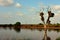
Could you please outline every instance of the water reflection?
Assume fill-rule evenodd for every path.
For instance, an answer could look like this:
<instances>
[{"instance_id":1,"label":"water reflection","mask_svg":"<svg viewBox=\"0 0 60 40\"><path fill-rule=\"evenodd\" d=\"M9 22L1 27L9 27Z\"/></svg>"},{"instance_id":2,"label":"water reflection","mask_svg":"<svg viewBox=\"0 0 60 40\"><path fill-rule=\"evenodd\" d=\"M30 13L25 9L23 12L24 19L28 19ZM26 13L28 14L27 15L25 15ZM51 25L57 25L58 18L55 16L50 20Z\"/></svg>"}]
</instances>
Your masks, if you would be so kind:
<instances>
[{"instance_id":1,"label":"water reflection","mask_svg":"<svg viewBox=\"0 0 60 40\"><path fill-rule=\"evenodd\" d=\"M54 31L58 32L56 33L60 32L60 29L48 29L49 32Z\"/></svg>"},{"instance_id":2,"label":"water reflection","mask_svg":"<svg viewBox=\"0 0 60 40\"><path fill-rule=\"evenodd\" d=\"M45 31L44 38L41 40L51 40L51 38L47 36L47 29L43 30Z\"/></svg>"},{"instance_id":3,"label":"water reflection","mask_svg":"<svg viewBox=\"0 0 60 40\"><path fill-rule=\"evenodd\" d=\"M14 26L14 30L17 32L20 32L20 28L15 28Z\"/></svg>"},{"instance_id":4,"label":"water reflection","mask_svg":"<svg viewBox=\"0 0 60 40\"><path fill-rule=\"evenodd\" d=\"M51 38L47 36L47 40L51 40ZM41 39L44 40L44 39L45 38Z\"/></svg>"},{"instance_id":5,"label":"water reflection","mask_svg":"<svg viewBox=\"0 0 60 40\"><path fill-rule=\"evenodd\" d=\"M13 29L13 27L9 28L11 27L6 27L6 28L5 30L3 26L1 29L0 27L0 39L2 40L44 40L44 35L45 37L44 32L44 30L42 29L31 29L33 30L29 29L22 29L14 27ZM51 29L47 30L47 40L55 40L59 37L60 37L60 30L54 29L56 30L52 30ZM58 30L59 32L59 33L57 32ZM1 36L2 36L2 37L1 38ZM10 39L10 38L11 38L12 39Z\"/></svg>"},{"instance_id":6,"label":"water reflection","mask_svg":"<svg viewBox=\"0 0 60 40\"><path fill-rule=\"evenodd\" d=\"M42 31L44 29L37 29L38 31Z\"/></svg>"},{"instance_id":7,"label":"water reflection","mask_svg":"<svg viewBox=\"0 0 60 40\"><path fill-rule=\"evenodd\" d=\"M60 32L60 29L54 29L54 31Z\"/></svg>"},{"instance_id":8,"label":"water reflection","mask_svg":"<svg viewBox=\"0 0 60 40\"><path fill-rule=\"evenodd\" d=\"M16 32L20 32L21 31L20 28L16 27L1 27L6 30L9 28L10 30L14 29Z\"/></svg>"}]
</instances>

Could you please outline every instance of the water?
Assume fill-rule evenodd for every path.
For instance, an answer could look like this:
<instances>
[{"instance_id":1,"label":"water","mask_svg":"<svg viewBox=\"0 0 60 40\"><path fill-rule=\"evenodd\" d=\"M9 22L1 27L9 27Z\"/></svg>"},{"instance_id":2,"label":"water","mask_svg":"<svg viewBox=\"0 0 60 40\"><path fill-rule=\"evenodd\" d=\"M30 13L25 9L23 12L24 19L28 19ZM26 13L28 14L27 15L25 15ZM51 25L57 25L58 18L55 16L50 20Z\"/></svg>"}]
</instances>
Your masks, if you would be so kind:
<instances>
[{"instance_id":1,"label":"water","mask_svg":"<svg viewBox=\"0 0 60 40\"><path fill-rule=\"evenodd\" d=\"M32 29L34 30L28 29L20 29L8 28L0 28L0 40L42 40L44 36L44 30ZM55 30L51 30L47 31L48 38L49 36L51 39L52 40L56 40L56 38L60 37L60 33L59 30L55 31Z\"/></svg>"}]
</instances>

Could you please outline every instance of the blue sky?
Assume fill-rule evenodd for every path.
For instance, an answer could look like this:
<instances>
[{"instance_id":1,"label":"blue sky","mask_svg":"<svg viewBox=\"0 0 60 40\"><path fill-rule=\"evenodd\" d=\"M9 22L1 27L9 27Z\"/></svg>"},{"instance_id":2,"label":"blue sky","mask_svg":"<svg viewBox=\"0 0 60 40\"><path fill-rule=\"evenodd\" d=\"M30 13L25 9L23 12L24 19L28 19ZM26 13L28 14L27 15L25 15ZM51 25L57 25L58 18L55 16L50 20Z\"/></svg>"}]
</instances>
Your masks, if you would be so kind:
<instances>
[{"instance_id":1,"label":"blue sky","mask_svg":"<svg viewBox=\"0 0 60 40\"><path fill-rule=\"evenodd\" d=\"M41 21L39 13L42 11L43 11L45 15L44 14L45 20L46 20L48 16L47 14L47 10L46 10L48 7L48 5L50 9L51 7L51 11L56 15L54 17L50 19L52 23L60 23L60 18L59 20L60 16L60 0L0 0L0 24L11 24L9 23L13 24L18 21L22 23L23 24L38 24L43 22ZM43 9L45 10L42 10Z\"/></svg>"}]
</instances>

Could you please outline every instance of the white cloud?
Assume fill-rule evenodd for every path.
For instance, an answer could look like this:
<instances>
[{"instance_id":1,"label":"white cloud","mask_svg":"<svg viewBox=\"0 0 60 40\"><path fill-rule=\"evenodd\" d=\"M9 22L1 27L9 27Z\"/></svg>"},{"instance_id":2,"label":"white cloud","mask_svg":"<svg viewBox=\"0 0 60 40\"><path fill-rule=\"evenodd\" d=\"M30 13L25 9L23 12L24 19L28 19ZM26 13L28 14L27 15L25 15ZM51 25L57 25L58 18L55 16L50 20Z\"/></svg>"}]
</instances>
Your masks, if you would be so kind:
<instances>
[{"instance_id":1,"label":"white cloud","mask_svg":"<svg viewBox=\"0 0 60 40\"><path fill-rule=\"evenodd\" d=\"M0 14L0 18L6 18L7 19L12 17L8 14L2 14L1 16Z\"/></svg>"},{"instance_id":2,"label":"white cloud","mask_svg":"<svg viewBox=\"0 0 60 40\"><path fill-rule=\"evenodd\" d=\"M20 16L24 16L25 15L21 12L17 12L16 15Z\"/></svg>"},{"instance_id":3,"label":"white cloud","mask_svg":"<svg viewBox=\"0 0 60 40\"><path fill-rule=\"evenodd\" d=\"M56 13L55 16L56 17L60 18L58 17L60 17L60 13Z\"/></svg>"},{"instance_id":4,"label":"white cloud","mask_svg":"<svg viewBox=\"0 0 60 40\"><path fill-rule=\"evenodd\" d=\"M60 5L54 5L50 7L53 8L55 10L60 10Z\"/></svg>"},{"instance_id":5,"label":"white cloud","mask_svg":"<svg viewBox=\"0 0 60 40\"><path fill-rule=\"evenodd\" d=\"M52 5L46 6L44 3L40 2L39 4L39 8L40 8L42 12L44 10L42 9L47 9L49 7L50 8L51 8L51 10L52 10L56 11L54 10L60 10L60 5ZM48 10L50 10L50 9L49 8Z\"/></svg>"},{"instance_id":6,"label":"white cloud","mask_svg":"<svg viewBox=\"0 0 60 40\"><path fill-rule=\"evenodd\" d=\"M13 0L0 0L0 6L8 6L13 4Z\"/></svg>"},{"instance_id":7,"label":"white cloud","mask_svg":"<svg viewBox=\"0 0 60 40\"><path fill-rule=\"evenodd\" d=\"M12 18L8 15L4 15L6 16L3 16L3 18Z\"/></svg>"},{"instance_id":8,"label":"white cloud","mask_svg":"<svg viewBox=\"0 0 60 40\"><path fill-rule=\"evenodd\" d=\"M33 12L37 9L34 7L30 7L32 8L28 8L29 13L30 12Z\"/></svg>"},{"instance_id":9,"label":"white cloud","mask_svg":"<svg viewBox=\"0 0 60 40\"><path fill-rule=\"evenodd\" d=\"M22 7L21 6L21 4L20 3L16 3L15 7L16 6L18 8Z\"/></svg>"},{"instance_id":10,"label":"white cloud","mask_svg":"<svg viewBox=\"0 0 60 40\"><path fill-rule=\"evenodd\" d=\"M12 0L0 0L0 6L11 6L12 5L18 8L22 7L21 6L21 4L19 3L14 3L14 1Z\"/></svg>"}]
</instances>

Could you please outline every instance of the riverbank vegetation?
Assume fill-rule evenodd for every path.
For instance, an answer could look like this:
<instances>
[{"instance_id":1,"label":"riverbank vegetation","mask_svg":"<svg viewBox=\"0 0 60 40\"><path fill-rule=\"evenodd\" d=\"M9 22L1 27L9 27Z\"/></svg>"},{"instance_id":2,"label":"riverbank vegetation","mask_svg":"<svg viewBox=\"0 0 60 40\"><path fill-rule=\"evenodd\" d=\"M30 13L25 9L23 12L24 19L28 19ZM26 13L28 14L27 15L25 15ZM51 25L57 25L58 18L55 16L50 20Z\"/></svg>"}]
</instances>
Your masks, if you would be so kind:
<instances>
[{"instance_id":1,"label":"riverbank vegetation","mask_svg":"<svg viewBox=\"0 0 60 40\"><path fill-rule=\"evenodd\" d=\"M22 24L19 22L17 22L13 24L0 24L0 27L19 27L17 26L22 27L23 26L27 27L28 26L33 27L31 26L38 27L43 27L45 26L41 23L37 24ZM58 23L54 24L45 25L48 27L60 27L60 24Z\"/></svg>"}]
</instances>

